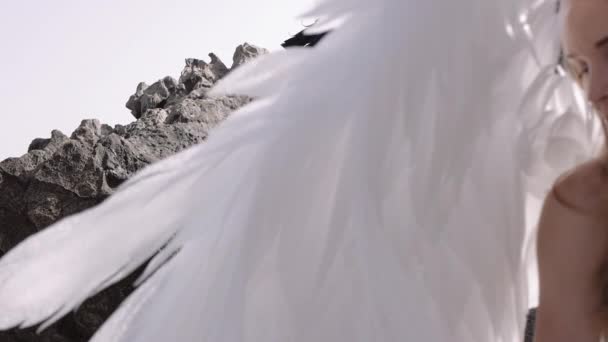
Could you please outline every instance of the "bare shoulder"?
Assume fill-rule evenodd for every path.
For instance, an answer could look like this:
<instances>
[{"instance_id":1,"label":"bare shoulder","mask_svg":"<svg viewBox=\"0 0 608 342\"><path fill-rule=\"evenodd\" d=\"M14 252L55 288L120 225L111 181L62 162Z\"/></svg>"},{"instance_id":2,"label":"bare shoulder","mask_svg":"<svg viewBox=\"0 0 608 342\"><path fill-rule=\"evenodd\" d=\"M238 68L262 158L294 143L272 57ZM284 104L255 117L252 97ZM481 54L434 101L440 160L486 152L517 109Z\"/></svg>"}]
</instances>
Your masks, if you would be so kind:
<instances>
[{"instance_id":1,"label":"bare shoulder","mask_svg":"<svg viewBox=\"0 0 608 342\"><path fill-rule=\"evenodd\" d=\"M603 289L606 283L603 277L608 247L607 211L608 205L608 174L604 163L600 160L591 160L566 173L558 179L545 201L538 226L537 247L540 293L537 321L537 336L534 340L540 342L583 341L598 341L605 321Z\"/></svg>"},{"instance_id":2,"label":"bare shoulder","mask_svg":"<svg viewBox=\"0 0 608 342\"><path fill-rule=\"evenodd\" d=\"M608 247L608 174L604 162L598 159L594 159L578 166L559 177L545 200L538 225L538 245L540 253L546 247L553 250L560 255L553 255L559 259L565 257L564 249L574 253L578 248L578 257L584 256L595 259L594 264L605 258ZM586 259L588 266L591 259Z\"/></svg>"},{"instance_id":3,"label":"bare shoulder","mask_svg":"<svg viewBox=\"0 0 608 342\"><path fill-rule=\"evenodd\" d=\"M608 216L608 175L608 170L607 161L597 158L588 161L576 167L562 175L555 183L552 190L552 194L558 202L562 205L580 213L592 216Z\"/></svg>"},{"instance_id":4,"label":"bare shoulder","mask_svg":"<svg viewBox=\"0 0 608 342\"><path fill-rule=\"evenodd\" d=\"M570 262L575 260L580 264L572 266L581 269L590 266L596 266L606 259L608 248L608 174L604 163L598 159L594 159L578 166L559 177L545 200L538 225L538 252L551 251L551 262ZM586 267L579 266L582 261Z\"/></svg>"}]
</instances>

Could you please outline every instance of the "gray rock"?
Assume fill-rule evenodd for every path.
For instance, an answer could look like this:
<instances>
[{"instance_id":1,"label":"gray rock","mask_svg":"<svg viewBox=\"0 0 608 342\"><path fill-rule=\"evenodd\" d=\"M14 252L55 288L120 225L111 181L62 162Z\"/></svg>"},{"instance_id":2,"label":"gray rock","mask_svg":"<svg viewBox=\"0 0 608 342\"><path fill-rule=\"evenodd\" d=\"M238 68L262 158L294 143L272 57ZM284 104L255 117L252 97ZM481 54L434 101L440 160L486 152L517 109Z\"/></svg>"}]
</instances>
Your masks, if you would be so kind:
<instances>
[{"instance_id":1,"label":"gray rock","mask_svg":"<svg viewBox=\"0 0 608 342\"><path fill-rule=\"evenodd\" d=\"M114 126L113 132L117 134L122 136L126 134L127 132L126 127L122 125L118 124Z\"/></svg>"},{"instance_id":2,"label":"gray rock","mask_svg":"<svg viewBox=\"0 0 608 342\"><path fill-rule=\"evenodd\" d=\"M80 125L72 134L70 138L76 140L90 144L96 143L99 138L103 136L102 131L102 126L98 119L88 119L82 121ZM106 128L104 130L105 135L109 134ZM103 127L109 127L107 124Z\"/></svg>"},{"instance_id":3,"label":"gray rock","mask_svg":"<svg viewBox=\"0 0 608 342\"><path fill-rule=\"evenodd\" d=\"M126 108L130 109L135 118L138 118L149 109L162 108L171 95L174 95L178 90L178 84L172 77L168 76L158 81L149 86L142 82L137 86L136 93L130 97L126 104Z\"/></svg>"},{"instance_id":4,"label":"gray rock","mask_svg":"<svg viewBox=\"0 0 608 342\"><path fill-rule=\"evenodd\" d=\"M141 82L137 85L135 94L131 95L126 104L126 107L131 110L131 113L137 118L138 118L141 112L141 103L140 98L143 96L144 92L148 87L147 83Z\"/></svg>"},{"instance_id":5,"label":"gray rock","mask_svg":"<svg viewBox=\"0 0 608 342\"><path fill-rule=\"evenodd\" d=\"M205 97L207 90L211 88L216 82L227 74L229 70L225 65L214 53L209 54L211 61L210 63L198 59L190 58L185 60L186 65L182 71L178 82L173 78L168 76L156 82L149 86L143 82L138 84L135 94L131 95L126 104L126 107L131 110L132 115L138 119L149 110L154 109L162 109L174 105L180 101L186 96L196 99L201 99Z\"/></svg>"},{"instance_id":6,"label":"gray rock","mask_svg":"<svg viewBox=\"0 0 608 342\"><path fill-rule=\"evenodd\" d=\"M18 158L10 158L0 162L0 256L30 235L43 229L64 217L82 211L100 203L113 193L119 185L145 166L205 140L211 129L219 124L234 110L251 101L248 97L229 96L208 99L206 92L214 83L230 71L215 55L210 54L211 62L207 63L196 59L188 59L179 81L168 76L148 86L144 82L140 83L126 105L136 119L131 124L110 126L93 119L83 120L69 137L56 130L52 132L50 138L37 138L32 141L26 154ZM132 283L137 276L136 272L127 279L88 300L74 313L70 314L38 335L31 329L0 332L0 341L46 341L67 342L86 341L119 304L132 290ZM244 60L254 53L245 48L241 54Z\"/></svg>"},{"instance_id":7,"label":"gray rock","mask_svg":"<svg viewBox=\"0 0 608 342\"><path fill-rule=\"evenodd\" d=\"M102 124L101 127L100 132L102 137L105 136L106 136L114 132L114 130L111 126L106 124Z\"/></svg>"},{"instance_id":8,"label":"gray rock","mask_svg":"<svg viewBox=\"0 0 608 342\"><path fill-rule=\"evenodd\" d=\"M28 148L28 153L18 158L9 158L0 163L0 173L3 171L16 177L23 182L27 182L32 172L36 171L38 167L50 159L57 150L70 139L58 130L53 130L51 133L51 137L47 139L39 138L34 139Z\"/></svg>"},{"instance_id":9,"label":"gray rock","mask_svg":"<svg viewBox=\"0 0 608 342\"><path fill-rule=\"evenodd\" d=\"M186 93L189 93L195 90L203 88L210 89L216 81L225 76L229 71L225 65L214 53L209 54L211 61L210 63L200 60L191 58L186 60L186 65L180 76L179 84L184 86Z\"/></svg>"},{"instance_id":10,"label":"gray rock","mask_svg":"<svg viewBox=\"0 0 608 342\"><path fill-rule=\"evenodd\" d=\"M249 61L250 60L262 55L269 53L267 49L262 48L246 43L238 46L235 51L233 57L233 64L231 70Z\"/></svg>"},{"instance_id":11,"label":"gray rock","mask_svg":"<svg viewBox=\"0 0 608 342\"><path fill-rule=\"evenodd\" d=\"M140 115L150 109L158 108L162 108L163 104L176 89L176 85L175 81L170 76L165 78L154 83L144 91L143 95L139 98L140 104L139 113Z\"/></svg>"},{"instance_id":12,"label":"gray rock","mask_svg":"<svg viewBox=\"0 0 608 342\"><path fill-rule=\"evenodd\" d=\"M202 129L206 131L214 127L227 117L229 113L250 101L247 97L231 96L222 97L211 99L206 98L202 99L196 99L186 98L175 105L169 108L169 114L166 120L167 124L182 123L191 123L200 124Z\"/></svg>"}]
</instances>

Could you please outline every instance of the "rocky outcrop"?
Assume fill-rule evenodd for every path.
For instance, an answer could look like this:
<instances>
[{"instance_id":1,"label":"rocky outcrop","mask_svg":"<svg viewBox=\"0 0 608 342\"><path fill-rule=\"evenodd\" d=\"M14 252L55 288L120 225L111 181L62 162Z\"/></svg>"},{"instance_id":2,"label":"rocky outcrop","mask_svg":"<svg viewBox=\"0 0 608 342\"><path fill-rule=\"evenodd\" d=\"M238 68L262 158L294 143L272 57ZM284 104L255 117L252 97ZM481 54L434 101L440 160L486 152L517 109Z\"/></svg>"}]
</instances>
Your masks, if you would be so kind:
<instances>
[{"instance_id":1,"label":"rocky outcrop","mask_svg":"<svg viewBox=\"0 0 608 342\"><path fill-rule=\"evenodd\" d=\"M60 219L98 204L111 195L119 185L143 167L205 140L210 130L227 117L232 111L249 102L249 98L238 96L228 96L217 98L208 98L205 93L220 79L231 71L215 55L210 54L211 62L188 58L178 81L169 76L151 84L140 83L125 105L137 120L127 125L106 125L94 119L83 120L69 137L56 129L49 138L37 138L32 141L26 154L18 158L10 158L0 162L0 256L28 236L41 230ZM70 314L38 335L31 329L0 332L0 342L44 341L86 341L117 306L132 290L131 286L136 273L129 278L88 300L75 312ZM266 51L244 43L236 49L233 68Z\"/></svg>"},{"instance_id":2,"label":"rocky outcrop","mask_svg":"<svg viewBox=\"0 0 608 342\"><path fill-rule=\"evenodd\" d=\"M205 97L206 91L210 89L215 83L230 71L225 65L214 53L209 54L211 59L210 63L196 59L186 59L186 65L182 72L178 82L173 78L168 76L156 82L149 86L143 82L139 83L134 94L127 101L126 106L137 120L150 109L167 108L179 103L184 98L199 99ZM236 49L235 56L243 54L237 51L244 50L243 46L249 47L249 44L243 44ZM266 51L258 48L248 48L250 53L254 54L258 51Z\"/></svg>"},{"instance_id":3,"label":"rocky outcrop","mask_svg":"<svg viewBox=\"0 0 608 342\"><path fill-rule=\"evenodd\" d=\"M245 43L239 46L238 46L233 56L233 62L232 69L233 69L260 55L268 53L268 50L248 44L249 43Z\"/></svg>"}]
</instances>

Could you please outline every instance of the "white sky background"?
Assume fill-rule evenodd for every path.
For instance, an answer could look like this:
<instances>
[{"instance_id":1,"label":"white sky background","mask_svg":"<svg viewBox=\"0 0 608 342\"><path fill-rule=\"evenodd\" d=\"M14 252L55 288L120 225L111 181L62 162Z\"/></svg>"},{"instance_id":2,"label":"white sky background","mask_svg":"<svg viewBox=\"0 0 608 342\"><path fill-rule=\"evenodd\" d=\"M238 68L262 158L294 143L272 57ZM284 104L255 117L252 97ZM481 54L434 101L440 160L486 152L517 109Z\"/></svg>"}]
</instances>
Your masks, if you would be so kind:
<instances>
[{"instance_id":1,"label":"white sky background","mask_svg":"<svg viewBox=\"0 0 608 342\"><path fill-rule=\"evenodd\" d=\"M49 138L51 129L58 129L68 136L76 128L82 119L95 118L110 125L130 123L134 119L124 105L140 81L150 84L167 75L178 78L186 58L197 58L209 61L208 52L215 52L229 68L232 63L232 55L237 45L246 42L273 50L280 49L280 43L300 30L302 22L294 18L315 0L53 0L0 0L0 160L25 154L31 140L37 137Z\"/></svg>"}]
</instances>

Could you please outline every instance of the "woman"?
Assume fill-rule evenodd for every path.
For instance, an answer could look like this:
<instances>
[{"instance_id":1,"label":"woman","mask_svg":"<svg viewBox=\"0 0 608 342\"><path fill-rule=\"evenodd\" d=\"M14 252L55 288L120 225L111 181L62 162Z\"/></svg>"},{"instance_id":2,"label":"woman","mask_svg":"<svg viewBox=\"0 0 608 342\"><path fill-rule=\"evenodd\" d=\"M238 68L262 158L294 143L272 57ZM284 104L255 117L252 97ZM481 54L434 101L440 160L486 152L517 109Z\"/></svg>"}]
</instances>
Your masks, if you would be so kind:
<instances>
[{"instance_id":1,"label":"woman","mask_svg":"<svg viewBox=\"0 0 608 342\"><path fill-rule=\"evenodd\" d=\"M539 225L538 242L538 252L540 283L540 299L537 317L536 342L559 342L563 341L598 342L608 327L608 298L605 291L608 286L608 157L604 151L601 155L575 168L558 179L545 202ZM604 0L566 0L561 6L563 61L565 67L587 95L588 99L605 123L608 115L608 2Z\"/></svg>"}]
</instances>

